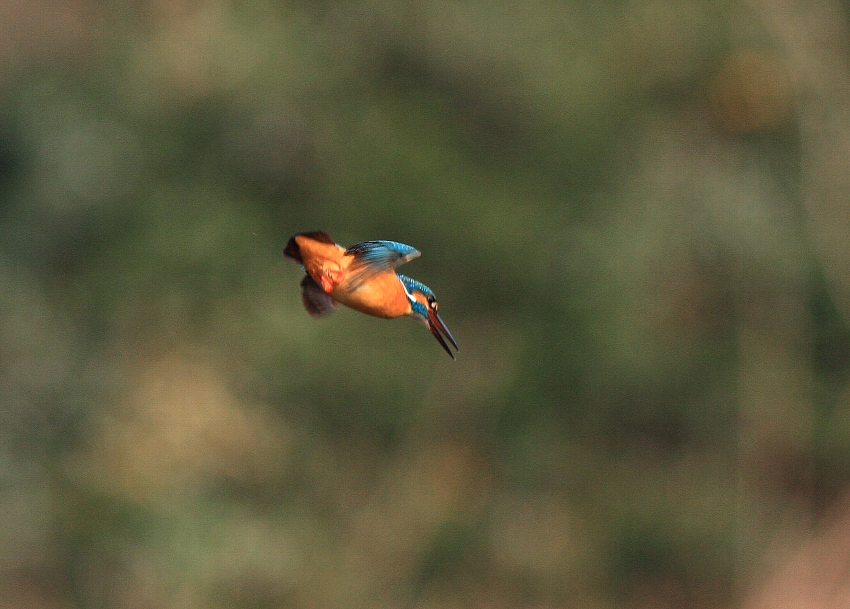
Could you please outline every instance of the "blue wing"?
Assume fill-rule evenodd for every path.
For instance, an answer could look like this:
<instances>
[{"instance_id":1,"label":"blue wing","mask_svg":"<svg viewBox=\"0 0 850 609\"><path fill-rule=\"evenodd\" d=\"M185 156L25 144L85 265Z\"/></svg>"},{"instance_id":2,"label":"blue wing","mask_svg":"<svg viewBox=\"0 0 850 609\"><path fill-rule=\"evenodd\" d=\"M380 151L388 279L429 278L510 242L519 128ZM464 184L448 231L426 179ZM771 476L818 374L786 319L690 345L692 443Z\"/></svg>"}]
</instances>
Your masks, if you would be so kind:
<instances>
[{"instance_id":1,"label":"blue wing","mask_svg":"<svg viewBox=\"0 0 850 609\"><path fill-rule=\"evenodd\" d=\"M350 246L346 249L345 254L354 256L357 262L370 265L375 265L385 268L393 268L420 256L421 252L410 246L392 241L375 240L357 243Z\"/></svg>"},{"instance_id":2,"label":"blue wing","mask_svg":"<svg viewBox=\"0 0 850 609\"><path fill-rule=\"evenodd\" d=\"M354 256L349 280L355 288L372 276L379 273L393 270L398 266L418 257L422 254L413 247L393 241L377 240L357 243L350 246L346 249L345 254Z\"/></svg>"}]
</instances>

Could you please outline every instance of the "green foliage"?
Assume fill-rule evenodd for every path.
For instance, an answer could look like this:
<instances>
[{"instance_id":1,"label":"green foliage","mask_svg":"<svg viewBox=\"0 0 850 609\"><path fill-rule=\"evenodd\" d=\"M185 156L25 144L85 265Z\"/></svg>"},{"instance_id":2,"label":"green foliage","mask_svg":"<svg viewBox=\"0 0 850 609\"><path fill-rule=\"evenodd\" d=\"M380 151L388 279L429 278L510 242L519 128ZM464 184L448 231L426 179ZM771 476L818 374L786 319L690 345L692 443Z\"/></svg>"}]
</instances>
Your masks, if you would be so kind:
<instances>
[{"instance_id":1,"label":"green foliage","mask_svg":"<svg viewBox=\"0 0 850 609\"><path fill-rule=\"evenodd\" d=\"M733 601L781 529L783 509L802 502L818 515L850 480L846 394L848 327L805 232L801 210L802 151L782 85L741 111L728 62L757 51L740 65L768 74L777 56L758 18L722 3L452 2L276 2L105 4L87 12L71 3L69 23L26 21L24 51L0 75L0 511L7 512L0 547L8 590L79 607L350 607L470 605L624 606L648 598L673 606L705 607ZM433 288L461 350L453 364L423 328L406 320L387 322L344 310L317 322L300 308L299 269L281 256L290 234L325 229L342 245L366 239L397 239L423 251L404 271Z\"/></svg>"}]
</instances>

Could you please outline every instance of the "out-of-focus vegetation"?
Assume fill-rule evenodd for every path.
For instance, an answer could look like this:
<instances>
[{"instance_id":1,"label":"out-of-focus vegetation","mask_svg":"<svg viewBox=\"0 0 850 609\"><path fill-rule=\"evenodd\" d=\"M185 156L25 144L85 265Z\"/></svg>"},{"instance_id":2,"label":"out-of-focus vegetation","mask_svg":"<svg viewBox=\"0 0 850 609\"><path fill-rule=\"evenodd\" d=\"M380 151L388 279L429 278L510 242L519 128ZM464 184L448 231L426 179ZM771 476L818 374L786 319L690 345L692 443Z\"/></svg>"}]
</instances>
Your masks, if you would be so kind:
<instances>
[{"instance_id":1,"label":"out-of-focus vegetation","mask_svg":"<svg viewBox=\"0 0 850 609\"><path fill-rule=\"evenodd\" d=\"M675 1L317 2L6 0L0 11L0 607L170 608L736 607L808 537L850 481L848 242L847 16L842 5ZM433 287L461 351L453 364L423 327L406 320L385 322L345 310L317 323L300 307L300 271L280 254L291 233L323 228L342 244L368 239L397 239L424 252L403 271Z\"/></svg>"}]
</instances>

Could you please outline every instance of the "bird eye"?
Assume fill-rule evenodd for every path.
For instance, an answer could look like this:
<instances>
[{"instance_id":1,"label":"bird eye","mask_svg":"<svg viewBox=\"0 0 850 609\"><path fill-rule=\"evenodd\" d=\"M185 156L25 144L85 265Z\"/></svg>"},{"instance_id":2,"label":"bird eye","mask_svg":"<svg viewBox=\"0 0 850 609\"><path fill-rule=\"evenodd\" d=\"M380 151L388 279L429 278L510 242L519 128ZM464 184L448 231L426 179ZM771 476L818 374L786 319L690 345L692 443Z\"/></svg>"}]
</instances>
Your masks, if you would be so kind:
<instances>
[{"instance_id":1,"label":"bird eye","mask_svg":"<svg viewBox=\"0 0 850 609\"><path fill-rule=\"evenodd\" d=\"M429 296L428 299L429 306L434 310L436 311L438 308L438 304L433 296Z\"/></svg>"}]
</instances>

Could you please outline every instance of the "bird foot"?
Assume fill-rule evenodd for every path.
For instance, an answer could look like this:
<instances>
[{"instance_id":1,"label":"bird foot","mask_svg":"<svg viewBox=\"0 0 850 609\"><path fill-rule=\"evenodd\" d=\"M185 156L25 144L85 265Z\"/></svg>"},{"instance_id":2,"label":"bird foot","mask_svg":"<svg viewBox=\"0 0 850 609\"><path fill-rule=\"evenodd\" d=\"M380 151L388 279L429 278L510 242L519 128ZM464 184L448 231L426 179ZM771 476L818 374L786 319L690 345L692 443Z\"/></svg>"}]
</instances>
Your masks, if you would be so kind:
<instances>
[{"instance_id":1,"label":"bird foot","mask_svg":"<svg viewBox=\"0 0 850 609\"><path fill-rule=\"evenodd\" d=\"M324 267L322 276L320 278L320 284L323 290L327 293L331 293L336 286L343 282L343 271L337 264L331 264Z\"/></svg>"}]
</instances>

